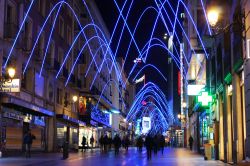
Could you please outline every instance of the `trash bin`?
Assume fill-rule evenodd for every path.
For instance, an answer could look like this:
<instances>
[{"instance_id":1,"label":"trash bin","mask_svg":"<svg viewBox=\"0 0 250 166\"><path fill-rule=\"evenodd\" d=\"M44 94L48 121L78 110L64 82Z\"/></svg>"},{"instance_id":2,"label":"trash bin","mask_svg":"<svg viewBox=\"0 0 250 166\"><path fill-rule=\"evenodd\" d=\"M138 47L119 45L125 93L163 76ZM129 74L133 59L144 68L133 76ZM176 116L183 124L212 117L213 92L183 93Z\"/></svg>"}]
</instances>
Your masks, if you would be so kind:
<instances>
[{"instance_id":1,"label":"trash bin","mask_svg":"<svg viewBox=\"0 0 250 166\"><path fill-rule=\"evenodd\" d=\"M204 159L207 160L211 160L212 158L212 148L211 144L204 144Z\"/></svg>"},{"instance_id":2,"label":"trash bin","mask_svg":"<svg viewBox=\"0 0 250 166\"><path fill-rule=\"evenodd\" d=\"M68 143L66 140L63 145L63 159L67 159L69 155L68 148Z\"/></svg>"}]
</instances>

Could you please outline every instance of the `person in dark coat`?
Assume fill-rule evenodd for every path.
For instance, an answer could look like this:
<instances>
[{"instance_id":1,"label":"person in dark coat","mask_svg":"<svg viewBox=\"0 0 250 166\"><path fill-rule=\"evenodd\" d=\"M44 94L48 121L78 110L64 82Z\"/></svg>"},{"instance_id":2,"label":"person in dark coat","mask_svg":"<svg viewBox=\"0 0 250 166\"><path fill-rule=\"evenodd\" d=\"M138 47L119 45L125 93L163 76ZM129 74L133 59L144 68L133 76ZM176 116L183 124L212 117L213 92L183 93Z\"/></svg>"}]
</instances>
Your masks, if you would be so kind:
<instances>
[{"instance_id":1,"label":"person in dark coat","mask_svg":"<svg viewBox=\"0 0 250 166\"><path fill-rule=\"evenodd\" d=\"M117 133L113 140L113 142L115 149L115 155L118 155L119 153L119 149L121 146L122 142L118 134Z\"/></svg>"},{"instance_id":2,"label":"person in dark coat","mask_svg":"<svg viewBox=\"0 0 250 166\"><path fill-rule=\"evenodd\" d=\"M139 152L142 152L143 140L141 136L139 136L139 138L137 140L137 145Z\"/></svg>"},{"instance_id":3,"label":"person in dark coat","mask_svg":"<svg viewBox=\"0 0 250 166\"><path fill-rule=\"evenodd\" d=\"M102 134L100 138L99 137L99 141L101 152L105 151L104 150L104 138Z\"/></svg>"},{"instance_id":4,"label":"person in dark coat","mask_svg":"<svg viewBox=\"0 0 250 166\"><path fill-rule=\"evenodd\" d=\"M90 137L91 150L93 149L94 139L93 134L91 138Z\"/></svg>"},{"instance_id":5,"label":"person in dark coat","mask_svg":"<svg viewBox=\"0 0 250 166\"><path fill-rule=\"evenodd\" d=\"M190 134L189 140L189 144L191 152L192 151L193 141L193 139L191 135Z\"/></svg>"},{"instance_id":6,"label":"person in dark coat","mask_svg":"<svg viewBox=\"0 0 250 166\"><path fill-rule=\"evenodd\" d=\"M152 145L153 147L152 143L153 145L153 140L151 136L149 134L146 136L145 143L145 144L147 152L147 159L150 160L151 160L152 154Z\"/></svg>"},{"instance_id":7,"label":"person in dark coat","mask_svg":"<svg viewBox=\"0 0 250 166\"><path fill-rule=\"evenodd\" d=\"M108 144L109 140L107 135L105 135L103 139L104 149L105 154L106 153L108 149Z\"/></svg>"},{"instance_id":8,"label":"person in dark coat","mask_svg":"<svg viewBox=\"0 0 250 166\"><path fill-rule=\"evenodd\" d=\"M154 154L157 155L158 147L159 142L156 134L153 139L153 144Z\"/></svg>"},{"instance_id":9,"label":"person in dark coat","mask_svg":"<svg viewBox=\"0 0 250 166\"><path fill-rule=\"evenodd\" d=\"M84 149L84 152L86 152L86 137L84 135L82 138L82 144L81 142L82 146L82 153Z\"/></svg>"},{"instance_id":10,"label":"person in dark coat","mask_svg":"<svg viewBox=\"0 0 250 166\"><path fill-rule=\"evenodd\" d=\"M31 147L34 139L36 139L36 138L33 134L32 135L30 130L29 129L28 131L24 136L23 140L25 147L25 152L26 158L31 157Z\"/></svg>"},{"instance_id":11,"label":"person in dark coat","mask_svg":"<svg viewBox=\"0 0 250 166\"><path fill-rule=\"evenodd\" d=\"M161 135L160 138L160 147L162 152L162 156L163 155L165 143L165 139L163 135Z\"/></svg>"}]
</instances>

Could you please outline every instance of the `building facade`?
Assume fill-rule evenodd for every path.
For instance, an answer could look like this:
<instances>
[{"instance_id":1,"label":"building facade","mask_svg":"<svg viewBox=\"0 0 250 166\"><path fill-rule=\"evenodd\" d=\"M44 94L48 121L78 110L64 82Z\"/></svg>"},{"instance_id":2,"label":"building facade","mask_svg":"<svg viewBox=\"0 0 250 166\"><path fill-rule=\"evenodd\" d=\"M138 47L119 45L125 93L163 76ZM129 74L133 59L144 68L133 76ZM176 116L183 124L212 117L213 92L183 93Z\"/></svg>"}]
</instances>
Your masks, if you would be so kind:
<instances>
[{"instance_id":1,"label":"building facade","mask_svg":"<svg viewBox=\"0 0 250 166\"><path fill-rule=\"evenodd\" d=\"M247 45L246 39L248 32L247 33L248 18L244 18L247 14L246 9L248 2L235 0L229 2L227 1L187 1L191 10L192 10L194 20L197 24L199 33L202 37L202 41L197 41L200 43L203 42L208 56L202 65L196 63L199 67L204 66L206 75L205 79L204 90L210 94L212 99L208 107L204 107L198 102L192 97L188 96L188 104L190 112L187 123L192 131L190 124L194 122L199 129L195 130L200 134L194 136L196 144L197 151L202 152L204 149L204 143L210 143L212 151L212 158L222 160L228 163L237 163L249 156L248 151L247 128L249 127L247 119L247 97L248 92L246 88L247 74L247 51L246 47ZM210 8L218 7L220 10L219 21L214 27L210 27L213 33L209 35L209 31L201 2L203 2L205 11L208 12ZM187 24L187 28L190 32L193 26L194 25ZM189 18L186 18L187 22L191 22ZM193 57L199 54L194 54L191 59L191 63ZM201 45L198 44L200 50L202 50ZM206 138L202 139L204 136L204 132ZM190 41L193 41L191 36ZM192 65L188 68L191 69Z\"/></svg>"},{"instance_id":2,"label":"building facade","mask_svg":"<svg viewBox=\"0 0 250 166\"><path fill-rule=\"evenodd\" d=\"M92 135L96 141L94 146L98 146L98 140L101 134L107 132L112 136L112 120L114 113L112 110L120 110L114 103L119 99L113 97L119 95L117 89L111 82L112 78L116 77L116 67L110 72L107 66L111 66L111 62L103 59L112 59L111 52L106 50L99 36L102 36L102 40L106 39L109 43L109 33L94 2L89 0L85 2L80 0L61 3L57 1L49 1L45 0L31 1L24 0L20 1L4 0L0 2L1 13L0 14L0 58L1 70L8 59L7 67L13 66L16 71L15 79L20 79L20 92L16 93L1 93L0 126L0 133L1 143L7 151L21 152L24 149L23 144L23 136L29 129L37 137L33 144L32 150L45 151L58 151L66 140L69 144L70 149L77 149L81 144L82 135L89 140ZM1 73L3 77L8 72L2 69ZM100 69L101 62L105 62L102 69ZM91 24L93 19L95 24ZM8 56L11 51L11 57Z\"/></svg>"}]
</instances>

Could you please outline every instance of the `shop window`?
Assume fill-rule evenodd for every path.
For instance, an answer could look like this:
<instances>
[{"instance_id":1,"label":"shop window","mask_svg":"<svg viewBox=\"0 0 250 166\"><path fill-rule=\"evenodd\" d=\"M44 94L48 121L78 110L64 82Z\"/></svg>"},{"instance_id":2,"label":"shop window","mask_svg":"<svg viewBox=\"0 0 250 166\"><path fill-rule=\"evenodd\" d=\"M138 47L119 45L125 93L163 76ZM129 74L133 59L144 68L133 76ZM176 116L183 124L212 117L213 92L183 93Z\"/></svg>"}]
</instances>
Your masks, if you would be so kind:
<instances>
[{"instance_id":1,"label":"shop window","mask_svg":"<svg viewBox=\"0 0 250 166\"><path fill-rule=\"evenodd\" d=\"M41 97L45 96L44 95L44 77L43 76L39 76L39 73L35 73L35 94Z\"/></svg>"}]
</instances>

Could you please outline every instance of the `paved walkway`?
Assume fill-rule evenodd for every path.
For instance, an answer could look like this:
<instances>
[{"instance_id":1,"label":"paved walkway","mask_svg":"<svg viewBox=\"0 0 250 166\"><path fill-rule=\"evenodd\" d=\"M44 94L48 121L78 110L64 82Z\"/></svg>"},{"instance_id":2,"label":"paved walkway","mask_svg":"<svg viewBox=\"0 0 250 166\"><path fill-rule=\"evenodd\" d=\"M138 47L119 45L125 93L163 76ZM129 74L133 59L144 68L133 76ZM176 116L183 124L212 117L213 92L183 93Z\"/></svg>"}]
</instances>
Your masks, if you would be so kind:
<instances>
[{"instance_id":1,"label":"paved walkway","mask_svg":"<svg viewBox=\"0 0 250 166\"><path fill-rule=\"evenodd\" d=\"M146 165L159 166L165 165L170 166L208 166L212 165L221 166L228 165L220 161L204 161L203 156L193 153L186 149L181 149L165 148L164 154L159 153L156 155L152 154L152 160L150 161L147 160L146 152L145 148L142 153L137 152L136 148L130 148L128 152L122 150L116 158L114 155L114 150L106 154L101 154L99 150L85 152L85 153L80 152L78 153L72 153L67 160L62 160L62 154L54 154L56 153L48 154L36 154L31 157L27 159L23 157L18 157L0 158L0 166L46 166L44 165L53 166L71 166L69 165L100 166L142 166Z\"/></svg>"}]
</instances>

